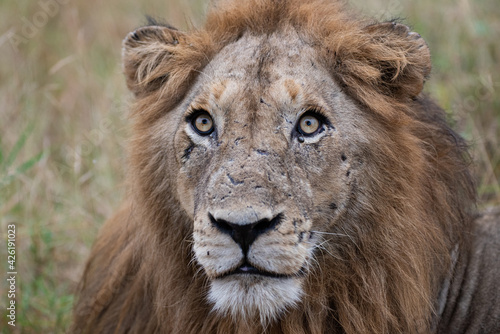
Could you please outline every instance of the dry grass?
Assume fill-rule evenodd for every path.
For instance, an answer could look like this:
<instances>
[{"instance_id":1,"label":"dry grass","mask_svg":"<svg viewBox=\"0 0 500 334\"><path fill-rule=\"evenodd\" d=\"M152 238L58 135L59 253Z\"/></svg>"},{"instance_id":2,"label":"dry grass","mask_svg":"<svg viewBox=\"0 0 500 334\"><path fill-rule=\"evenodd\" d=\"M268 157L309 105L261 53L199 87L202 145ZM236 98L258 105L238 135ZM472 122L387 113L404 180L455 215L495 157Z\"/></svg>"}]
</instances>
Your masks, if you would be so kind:
<instances>
[{"instance_id":1,"label":"dry grass","mask_svg":"<svg viewBox=\"0 0 500 334\"><path fill-rule=\"evenodd\" d=\"M22 0L2 3L0 14L0 209L2 244L6 238L7 225L13 223L17 225L17 326L13 328L7 325L7 318L3 315L0 322L0 333L63 333L69 321L74 288L82 269L82 265L99 227L118 205L124 194L123 180L127 129L127 102L128 98L120 65L121 41L128 31L144 23L144 14L154 14L181 28L199 23L206 6L204 1L157 0L145 1L59 1L43 1L54 4L44 16L40 2ZM457 120L456 125L464 136L471 141L482 205L500 204L500 128L500 43L500 10L495 0L430 1L393 0L389 2L353 0L354 4L367 14L379 18L403 17L430 43L434 65L433 76L426 88ZM6 282L2 277L0 296L3 305L7 301ZM7 254L5 247L0 250L2 274L7 266ZM19 38L19 45L13 45L13 36Z\"/></svg>"}]
</instances>

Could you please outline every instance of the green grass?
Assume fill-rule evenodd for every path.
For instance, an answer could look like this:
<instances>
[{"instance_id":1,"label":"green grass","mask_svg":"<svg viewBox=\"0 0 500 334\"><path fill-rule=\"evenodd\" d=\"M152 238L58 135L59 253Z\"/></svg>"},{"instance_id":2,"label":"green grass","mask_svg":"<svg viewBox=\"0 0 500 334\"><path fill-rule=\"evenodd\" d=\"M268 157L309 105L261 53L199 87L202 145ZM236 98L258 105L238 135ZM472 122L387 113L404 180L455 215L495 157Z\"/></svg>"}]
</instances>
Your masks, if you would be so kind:
<instances>
[{"instance_id":1,"label":"green grass","mask_svg":"<svg viewBox=\"0 0 500 334\"><path fill-rule=\"evenodd\" d=\"M50 16L25 39L26 22L33 22L42 10L38 1L19 0L2 3L0 13L0 225L2 244L7 237L7 224L16 224L17 308L17 327L7 327L7 319L3 314L0 323L0 333L64 333L70 319L73 294L91 245L99 228L118 206L124 195L125 149L128 131L127 113L129 98L121 72L120 55L122 38L130 31L144 23L144 14L162 17L179 28L200 24L206 5L204 0L188 1L172 0L85 2L71 1L53 8ZM403 0L369 1L354 0L353 4L369 16L388 19L402 17L429 42L433 58L433 75L425 88L455 119L457 128L470 142L475 160L474 171L477 178L482 206L500 204L500 42L500 9L496 0L460 1ZM3 276L0 285L0 306L7 302L7 285ZM0 254L2 274L7 265L6 247L1 247ZM16 48L11 45L11 34L25 38Z\"/></svg>"}]
</instances>

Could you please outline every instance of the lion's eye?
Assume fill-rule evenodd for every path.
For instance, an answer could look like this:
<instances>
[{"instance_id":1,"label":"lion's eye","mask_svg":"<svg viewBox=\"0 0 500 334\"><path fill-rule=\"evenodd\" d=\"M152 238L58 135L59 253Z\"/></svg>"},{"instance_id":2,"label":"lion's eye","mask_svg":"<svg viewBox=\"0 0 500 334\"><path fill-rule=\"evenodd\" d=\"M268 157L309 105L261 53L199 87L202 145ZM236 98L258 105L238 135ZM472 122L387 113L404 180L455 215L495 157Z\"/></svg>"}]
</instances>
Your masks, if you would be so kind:
<instances>
[{"instance_id":1,"label":"lion's eye","mask_svg":"<svg viewBox=\"0 0 500 334\"><path fill-rule=\"evenodd\" d=\"M321 121L317 118L311 115L305 115L301 117L301 118L298 125L298 129L297 129L299 133L306 136L311 135L312 135L319 129L321 125Z\"/></svg>"},{"instance_id":2,"label":"lion's eye","mask_svg":"<svg viewBox=\"0 0 500 334\"><path fill-rule=\"evenodd\" d=\"M200 135L204 136L208 135L212 133L214 129L214 126L213 121L210 115L205 111L201 111L193 118L191 123L195 131Z\"/></svg>"}]
</instances>

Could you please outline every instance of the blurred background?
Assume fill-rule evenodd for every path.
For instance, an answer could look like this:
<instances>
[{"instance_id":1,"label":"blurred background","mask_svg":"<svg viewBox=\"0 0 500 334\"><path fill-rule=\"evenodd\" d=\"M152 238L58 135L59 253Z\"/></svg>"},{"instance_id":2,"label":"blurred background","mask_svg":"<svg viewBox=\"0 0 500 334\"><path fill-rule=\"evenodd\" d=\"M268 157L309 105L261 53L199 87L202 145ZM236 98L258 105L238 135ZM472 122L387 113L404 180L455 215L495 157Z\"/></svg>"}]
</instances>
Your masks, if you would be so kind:
<instances>
[{"instance_id":1,"label":"blurred background","mask_svg":"<svg viewBox=\"0 0 500 334\"><path fill-rule=\"evenodd\" d=\"M74 290L83 268L83 264L99 228L118 206L124 194L125 150L128 134L127 110L130 100L121 71L121 41L128 32L145 23L145 14L161 18L181 29L201 25L208 1L196 0L124 0L94 1L63 0L17 1L0 0L0 220L1 244L6 245L8 224L16 224L17 315L15 328L8 326L4 307L7 303L7 247L0 248L0 303L2 310L0 333L60 333L65 331L70 320ZM350 0L365 15L381 19L401 18L428 41L433 56L433 74L425 89L446 109L454 126L470 142L480 198L480 208L500 204L500 8L496 0Z\"/></svg>"}]
</instances>

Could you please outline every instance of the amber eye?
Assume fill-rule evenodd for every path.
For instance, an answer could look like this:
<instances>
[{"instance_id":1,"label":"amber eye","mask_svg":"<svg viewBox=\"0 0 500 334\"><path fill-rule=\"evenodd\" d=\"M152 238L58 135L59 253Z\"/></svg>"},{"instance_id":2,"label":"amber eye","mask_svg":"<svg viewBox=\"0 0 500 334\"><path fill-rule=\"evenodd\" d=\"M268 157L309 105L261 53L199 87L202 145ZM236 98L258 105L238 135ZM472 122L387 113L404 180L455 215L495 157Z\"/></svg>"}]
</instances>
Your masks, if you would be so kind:
<instances>
[{"instance_id":1,"label":"amber eye","mask_svg":"<svg viewBox=\"0 0 500 334\"><path fill-rule=\"evenodd\" d=\"M200 111L200 112L196 114L193 118L191 123L195 131L200 135L205 136L210 134L214 131L213 121L211 117L208 112L204 111Z\"/></svg>"},{"instance_id":2,"label":"amber eye","mask_svg":"<svg viewBox=\"0 0 500 334\"><path fill-rule=\"evenodd\" d=\"M312 115L305 115L301 117L301 118L298 125L298 129L297 129L299 133L306 136L311 135L312 135L320 128L321 124L320 120Z\"/></svg>"}]
</instances>

